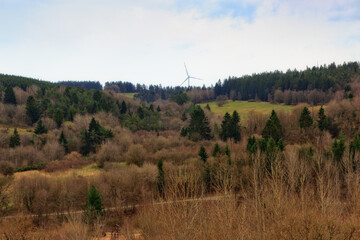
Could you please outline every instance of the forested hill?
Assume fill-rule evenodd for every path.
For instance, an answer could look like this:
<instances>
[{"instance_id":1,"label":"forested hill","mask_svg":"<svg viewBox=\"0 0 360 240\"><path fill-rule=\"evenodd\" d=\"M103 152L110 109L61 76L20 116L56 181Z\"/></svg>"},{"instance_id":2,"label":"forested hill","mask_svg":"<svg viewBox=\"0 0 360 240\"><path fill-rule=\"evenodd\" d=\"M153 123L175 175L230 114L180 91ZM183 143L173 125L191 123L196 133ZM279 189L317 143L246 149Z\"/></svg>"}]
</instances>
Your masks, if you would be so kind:
<instances>
[{"instance_id":1,"label":"forested hill","mask_svg":"<svg viewBox=\"0 0 360 240\"><path fill-rule=\"evenodd\" d=\"M139 84L136 87L130 83L122 82L110 83L106 83L105 89L112 90L119 92L138 92L135 97L147 102L152 102L161 99L169 99L177 92L186 90L192 101L196 103L211 101L217 98L239 100L249 100L254 99L264 101L275 102L289 104L296 104L302 102L306 102L310 104L323 104L329 101L335 97L337 91L342 90L347 87L348 94L351 89L351 85L356 76L360 75L359 62L350 62L339 65L333 64L316 67L308 68L302 71L294 70L289 70L285 72L279 71L267 72L239 77L230 77L222 81L220 80L213 86L207 88L192 87L189 89L182 87L163 87L160 85L151 85L147 87Z\"/></svg>"},{"instance_id":2,"label":"forested hill","mask_svg":"<svg viewBox=\"0 0 360 240\"><path fill-rule=\"evenodd\" d=\"M300 91L315 90L325 92L329 91L334 92L341 89L350 82L355 75L360 73L358 62L351 62L336 66L334 62L328 66L308 68L304 71L290 70L284 73L279 71L268 72L240 77L230 77L222 82L219 81L214 88L215 97L222 95L226 95L233 99L235 94L237 99L245 100L258 98L263 101L267 101L269 96L274 96L275 89L276 90L286 91L284 90Z\"/></svg>"},{"instance_id":3,"label":"forested hill","mask_svg":"<svg viewBox=\"0 0 360 240\"><path fill-rule=\"evenodd\" d=\"M103 87L99 81L61 81L57 82L57 84L65 86L76 87L81 87L86 89L89 90L93 89L98 90L102 90L103 88Z\"/></svg>"},{"instance_id":4,"label":"forested hill","mask_svg":"<svg viewBox=\"0 0 360 240\"><path fill-rule=\"evenodd\" d=\"M23 89L24 90L26 90L27 87L34 85L36 85L41 88L49 88L55 86L56 84L49 82L35 79L26 77L12 75L0 74L0 88L3 87L5 88L6 86L10 85L13 87L19 87Z\"/></svg>"}]
</instances>

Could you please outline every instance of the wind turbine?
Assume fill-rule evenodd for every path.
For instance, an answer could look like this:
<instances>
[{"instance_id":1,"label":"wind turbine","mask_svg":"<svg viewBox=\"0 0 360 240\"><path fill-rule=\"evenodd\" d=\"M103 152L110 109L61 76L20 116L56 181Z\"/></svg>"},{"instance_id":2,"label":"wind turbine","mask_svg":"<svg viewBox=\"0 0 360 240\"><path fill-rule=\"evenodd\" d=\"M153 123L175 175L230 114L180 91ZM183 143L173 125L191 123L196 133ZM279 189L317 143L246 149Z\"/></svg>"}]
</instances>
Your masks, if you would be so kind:
<instances>
[{"instance_id":1,"label":"wind turbine","mask_svg":"<svg viewBox=\"0 0 360 240\"><path fill-rule=\"evenodd\" d=\"M188 82L188 88L190 88L190 81L191 77L193 79L200 80L204 80L202 79L190 76L187 69L185 62L184 65L186 71L187 77L180 85L181 87L187 80Z\"/></svg>"}]
</instances>

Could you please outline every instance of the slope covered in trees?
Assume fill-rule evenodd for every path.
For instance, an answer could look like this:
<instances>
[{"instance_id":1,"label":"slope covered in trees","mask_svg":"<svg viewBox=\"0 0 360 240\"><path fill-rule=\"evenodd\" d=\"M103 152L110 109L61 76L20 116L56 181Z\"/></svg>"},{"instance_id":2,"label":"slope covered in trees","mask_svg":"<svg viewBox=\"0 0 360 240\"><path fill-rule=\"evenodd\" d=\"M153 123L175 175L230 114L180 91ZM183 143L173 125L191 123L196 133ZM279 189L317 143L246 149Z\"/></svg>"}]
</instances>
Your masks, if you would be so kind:
<instances>
[{"instance_id":1,"label":"slope covered in trees","mask_svg":"<svg viewBox=\"0 0 360 240\"><path fill-rule=\"evenodd\" d=\"M9 85L11 85L13 87L19 87L24 90L28 87L35 85L41 88L48 88L56 86L56 84L49 82L35 79L26 77L11 75L4 74L0 74L0 90L1 88L1 87L5 87Z\"/></svg>"},{"instance_id":2,"label":"slope covered in trees","mask_svg":"<svg viewBox=\"0 0 360 240\"><path fill-rule=\"evenodd\" d=\"M328 91L333 92L342 89L351 81L353 76L360 73L359 64L355 61L336 66L334 62L328 66L324 66L309 68L303 71L289 70L285 73L280 71L268 72L258 74L254 74L250 76L236 77L230 77L222 82L219 81L214 88L215 97L221 95L225 95L231 98L235 98L240 100L259 99L263 101L269 101L269 96L274 98L275 90L279 90L283 91L288 90L298 91L315 90L326 92Z\"/></svg>"},{"instance_id":3,"label":"slope covered in trees","mask_svg":"<svg viewBox=\"0 0 360 240\"><path fill-rule=\"evenodd\" d=\"M98 90L102 90L103 88L100 82L98 81L61 81L57 82L58 85L65 86L76 87L80 87L84 88L88 90L94 89Z\"/></svg>"}]
</instances>

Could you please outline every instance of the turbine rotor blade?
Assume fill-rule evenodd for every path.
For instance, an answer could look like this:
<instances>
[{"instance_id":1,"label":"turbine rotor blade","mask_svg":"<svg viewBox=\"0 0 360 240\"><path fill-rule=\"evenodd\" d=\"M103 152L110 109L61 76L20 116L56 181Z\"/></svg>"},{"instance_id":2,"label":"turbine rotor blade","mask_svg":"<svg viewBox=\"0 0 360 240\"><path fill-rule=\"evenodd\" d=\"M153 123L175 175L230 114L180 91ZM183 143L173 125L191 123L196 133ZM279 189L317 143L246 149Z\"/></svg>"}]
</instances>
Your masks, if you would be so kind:
<instances>
[{"instance_id":1,"label":"turbine rotor blade","mask_svg":"<svg viewBox=\"0 0 360 240\"><path fill-rule=\"evenodd\" d=\"M198 78L194 77L190 77L190 78L199 80L203 81L203 79Z\"/></svg>"},{"instance_id":2,"label":"turbine rotor blade","mask_svg":"<svg viewBox=\"0 0 360 240\"><path fill-rule=\"evenodd\" d=\"M184 66L188 77L190 77L185 63L184 61Z\"/></svg>"},{"instance_id":3,"label":"turbine rotor blade","mask_svg":"<svg viewBox=\"0 0 360 240\"><path fill-rule=\"evenodd\" d=\"M188 77L179 85L181 86L190 78Z\"/></svg>"}]
</instances>

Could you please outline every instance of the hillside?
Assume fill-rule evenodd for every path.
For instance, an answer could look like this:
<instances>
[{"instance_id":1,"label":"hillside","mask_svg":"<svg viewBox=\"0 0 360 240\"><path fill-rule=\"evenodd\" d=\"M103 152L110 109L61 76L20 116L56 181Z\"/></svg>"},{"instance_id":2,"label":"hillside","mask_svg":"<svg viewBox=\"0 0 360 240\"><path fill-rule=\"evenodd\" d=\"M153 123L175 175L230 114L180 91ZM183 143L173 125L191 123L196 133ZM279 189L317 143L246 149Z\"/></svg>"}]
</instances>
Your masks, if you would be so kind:
<instances>
[{"instance_id":1,"label":"hillside","mask_svg":"<svg viewBox=\"0 0 360 240\"><path fill-rule=\"evenodd\" d=\"M359 84L354 80L332 100L322 107L305 104L289 105L257 101L232 101L223 96L212 101L214 89L170 90L163 94L172 94L169 100L161 99L148 103L133 98L134 93L120 93L110 90L89 90L79 87L49 85L39 88L43 81L21 79L29 84L36 84L32 87L8 86L1 91L0 117L0 239L7 235L11 239L77 239L92 239L120 228L121 236L130 239L134 236L145 239L209 239L209 234L217 239L230 239L234 236L256 239L289 239L294 236L298 239L314 236L332 236L336 239L351 235L356 239L360 237L360 231L354 231L360 222L358 203L360 162L360 97ZM206 103L199 104L201 98L208 99Z\"/></svg>"},{"instance_id":2,"label":"hillside","mask_svg":"<svg viewBox=\"0 0 360 240\"><path fill-rule=\"evenodd\" d=\"M30 86L35 85L41 88L48 88L56 86L56 84L49 82L31 78L19 76L12 75L0 74L0 87L5 87L8 85L10 85L14 87L19 87L24 90L26 90L26 88Z\"/></svg>"}]
</instances>

